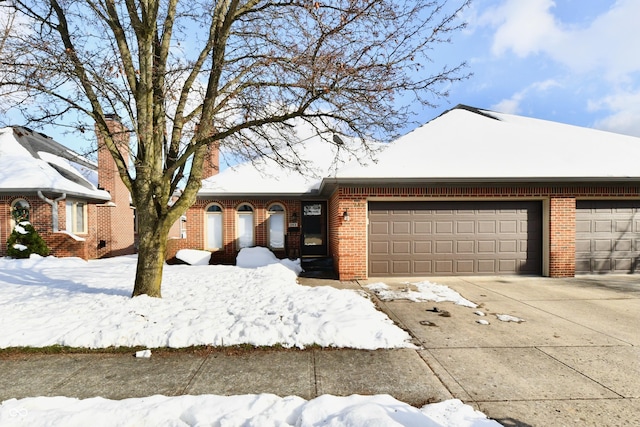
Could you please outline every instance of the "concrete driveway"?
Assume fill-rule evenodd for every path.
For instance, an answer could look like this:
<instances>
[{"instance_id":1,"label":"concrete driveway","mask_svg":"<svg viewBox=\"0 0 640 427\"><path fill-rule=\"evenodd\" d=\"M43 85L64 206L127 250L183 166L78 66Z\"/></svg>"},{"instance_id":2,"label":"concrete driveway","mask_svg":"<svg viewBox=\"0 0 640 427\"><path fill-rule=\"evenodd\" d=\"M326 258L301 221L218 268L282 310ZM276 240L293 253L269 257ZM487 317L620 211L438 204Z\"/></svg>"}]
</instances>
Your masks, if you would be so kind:
<instances>
[{"instance_id":1,"label":"concrete driveway","mask_svg":"<svg viewBox=\"0 0 640 427\"><path fill-rule=\"evenodd\" d=\"M477 310L444 302L378 301L379 306L395 321L410 332L422 347L418 353L453 396L475 407L506 426L621 426L640 425L640 276L612 276L608 275L558 279L531 277L452 277L397 279L371 279L361 282L362 287L375 282L383 282L393 288L406 288L408 284L424 280L448 286L480 306ZM507 314L525 320L521 323L499 321L496 314ZM477 323L481 319L489 321L488 326ZM483 311L487 316L478 316L475 311Z\"/></svg>"}]
</instances>

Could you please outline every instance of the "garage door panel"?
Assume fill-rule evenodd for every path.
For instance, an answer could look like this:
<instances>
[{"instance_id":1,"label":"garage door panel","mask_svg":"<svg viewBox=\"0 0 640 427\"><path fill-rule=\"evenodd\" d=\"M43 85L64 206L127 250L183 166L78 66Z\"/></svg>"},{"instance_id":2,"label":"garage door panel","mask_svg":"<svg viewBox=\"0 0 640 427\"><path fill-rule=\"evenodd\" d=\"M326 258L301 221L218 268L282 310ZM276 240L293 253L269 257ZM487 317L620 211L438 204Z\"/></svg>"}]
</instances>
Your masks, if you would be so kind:
<instances>
[{"instance_id":1,"label":"garage door panel","mask_svg":"<svg viewBox=\"0 0 640 427\"><path fill-rule=\"evenodd\" d=\"M415 275L430 275L432 272L432 261L420 260L418 261L414 261L413 265L414 267L413 271Z\"/></svg>"},{"instance_id":2,"label":"garage door panel","mask_svg":"<svg viewBox=\"0 0 640 427\"><path fill-rule=\"evenodd\" d=\"M459 241L457 242L456 243L456 253L459 254L473 254L474 252L475 246L475 242L471 241Z\"/></svg>"},{"instance_id":3,"label":"garage door panel","mask_svg":"<svg viewBox=\"0 0 640 427\"><path fill-rule=\"evenodd\" d=\"M419 221L415 221L413 224L414 234L427 234L427 235L432 233L432 224L431 222Z\"/></svg>"},{"instance_id":4,"label":"garage door panel","mask_svg":"<svg viewBox=\"0 0 640 427\"><path fill-rule=\"evenodd\" d=\"M449 221L436 221L435 224L435 233L438 234L452 234L454 229L453 222Z\"/></svg>"},{"instance_id":5,"label":"garage door panel","mask_svg":"<svg viewBox=\"0 0 640 427\"><path fill-rule=\"evenodd\" d=\"M435 254L439 255L442 254L453 254L453 241L436 241L435 244Z\"/></svg>"},{"instance_id":6,"label":"garage door panel","mask_svg":"<svg viewBox=\"0 0 640 427\"><path fill-rule=\"evenodd\" d=\"M594 225L594 232L597 233L610 233L613 231L612 228L612 221L610 220L596 220L593 225Z\"/></svg>"},{"instance_id":7,"label":"garage door panel","mask_svg":"<svg viewBox=\"0 0 640 427\"><path fill-rule=\"evenodd\" d=\"M502 254L510 253L513 254L518 252L518 242L514 240L501 240L499 243L499 252ZM526 247L525 250L526 252Z\"/></svg>"},{"instance_id":8,"label":"garage door panel","mask_svg":"<svg viewBox=\"0 0 640 427\"><path fill-rule=\"evenodd\" d=\"M392 255L407 255L411 254L411 242L409 241L393 241L392 245L393 249Z\"/></svg>"},{"instance_id":9,"label":"garage door panel","mask_svg":"<svg viewBox=\"0 0 640 427\"><path fill-rule=\"evenodd\" d=\"M374 221L370 221L370 233L373 234L388 235L389 233L389 223L387 222Z\"/></svg>"},{"instance_id":10,"label":"garage door panel","mask_svg":"<svg viewBox=\"0 0 640 427\"><path fill-rule=\"evenodd\" d=\"M449 275L454 273L453 266L453 261L451 260L436 260L434 264L435 265L435 269L434 273L437 275Z\"/></svg>"},{"instance_id":11,"label":"garage door panel","mask_svg":"<svg viewBox=\"0 0 640 427\"><path fill-rule=\"evenodd\" d=\"M640 256L640 200L619 201L611 200L601 200L599 201L577 201L576 206L576 273L634 273L638 271L637 260Z\"/></svg>"},{"instance_id":12,"label":"garage door panel","mask_svg":"<svg viewBox=\"0 0 640 427\"><path fill-rule=\"evenodd\" d=\"M369 235L369 253L370 275L375 275L372 262L390 262L389 275L513 274L541 274L541 203L528 201L512 202L493 202L489 201L467 202L407 202L369 202L370 224L376 221L394 224L386 235L379 231L383 228L378 226L374 234L372 226ZM387 255L372 252L375 240L400 241L402 250ZM411 234L405 234L407 227L398 227L399 233L395 233L395 224L401 222L410 223ZM407 253L406 240L412 241L411 252ZM404 205L406 209L397 206ZM386 256L388 260L380 259Z\"/></svg>"},{"instance_id":13,"label":"garage door panel","mask_svg":"<svg viewBox=\"0 0 640 427\"><path fill-rule=\"evenodd\" d=\"M423 254L431 254L432 252L432 242L430 241L417 241L415 242L414 243L414 254L418 255Z\"/></svg>"},{"instance_id":14,"label":"garage door panel","mask_svg":"<svg viewBox=\"0 0 640 427\"><path fill-rule=\"evenodd\" d=\"M482 221L478 221L478 233L481 234L495 234L496 232L496 224L495 220L489 220L491 221L484 220L480 220Z\"/></svg>"},{"instance_id":15,"label":"garage door panel","mask_svg":"<svg viewBox=\"0 0 640 427\"><path fill-rule=\"evenodd\" d=\"M632 221L628 220L616 220L615 223L615 231L621 233L629 232L633 231L633 225Z\"/></svg>"},{"instance_id":16,"label":"garage door panel","mask_svg":"<svg viewBox=\"0 0 640 427\"><path fill-rule=\"evenodd\" d=\"M458 260L456 263L456 273L459 274L470 274L474 273L474 261L472 260Z\"/></svg>"},{"instance_id":17,"label":"garage door panel","mask_svg":"<svg viewBox=\"0 0 640 427\"><path fill-rule=\"evenodd\" d=\"M411 234L411 223L407 221L394 221L392 224L392 232L394 235L403 234L407 234L405 235Z\"/></svg>"},{"instance_id":18,"label":"garage door panel","mask_svg":"<svg viewBox=\"0 0 640 427\"><path fill-rule=\"evenodd\" d=\"M392 261L392 270L394 275L405 275L410 274L411 270L411 262L407 260L408 261Z\"/></svg>"},{"instance_id":19,"label":"garage door panel","mask_svg":"<svg viewBox=\"0 0 640 427\"><path fill-rule=\"evenodd\" d=\"M388 241L375 241L370 243L370 250L372 254L381 255L387 255L389 254L389 250L390 244Z\"/></svg>"},{"instance_id":20,"label":"garage door panel","mask_svg":"<svg viewBox=\"0 0 640 427\"><path fill-rule=\"evenodd\" d=\"M478 252L479 253L487 254L489 253L493 254L496 253L496 241L490 240L491 241L484 240L480 240L477 242Z\"/></svg>"}]
</instances>

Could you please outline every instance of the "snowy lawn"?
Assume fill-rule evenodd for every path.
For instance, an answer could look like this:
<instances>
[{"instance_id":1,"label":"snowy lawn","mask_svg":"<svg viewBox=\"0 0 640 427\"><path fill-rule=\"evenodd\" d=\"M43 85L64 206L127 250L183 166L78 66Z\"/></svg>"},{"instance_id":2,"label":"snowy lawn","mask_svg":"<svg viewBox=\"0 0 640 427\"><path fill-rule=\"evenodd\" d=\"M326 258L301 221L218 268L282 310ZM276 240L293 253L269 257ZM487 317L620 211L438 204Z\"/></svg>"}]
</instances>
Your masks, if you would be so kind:
<instances>
[{"instance_id":1,"label":"snowy lawn","mask_svg":"<svg viewBox=\"0 0 640 427\"><path fill-rule=\"evenodd\" d=\"M94 348L143 346L153 348L168 347L177 348L201 345L226 346L240 344L263 346L305 347L313 345L367 349L411 347L410 336L376 308L372 302L357 292L326 287L305 287L296 283L297 276L292 270L279 263L254 268L214 265L165 265L161 299L142 296L131 298L137 259L133 256L86 261L75 258L40 257L33 254L28 260L0 259L0 323L4 326L0 338L0 348L25 346L40 347L55 345Z\"/></svg>"},{"instance_id":2,"label":"snowy lawn","mask_svg":"<svg viewBox=\"0 0 640 427\"><path fill-rule=\"evenodd\" d=\"M165 265L162 300L143 296L130 299L137 260L134 256L88 261L77 259L33 256L26 260L0 259L0 323L3 327L0 348L28 346L35 347L58 345L93 348L104 348L113 346L180 347L199 345L230 345L246 343L255 345L297 347L312 345L368 349L412 347L409 335L397 327L364 296L358 292L327 287L304 287L296 283L298 265L254 253L238 264L252 267L193 265ZM234 396L154 396L116 401L98 397L82 400L64 397L37 397L7 400L0 404L0 425L24 426L73 425L113 426L202 425L238 426L447 426L492 427L501 425L457 400L450 400L416 409L387 395L338 397L326 395L308 401L296 396L280 397L268 394ZM191 251L183 254L195 264L203 263L203 254Z\"/></svg>"}]
</instances>

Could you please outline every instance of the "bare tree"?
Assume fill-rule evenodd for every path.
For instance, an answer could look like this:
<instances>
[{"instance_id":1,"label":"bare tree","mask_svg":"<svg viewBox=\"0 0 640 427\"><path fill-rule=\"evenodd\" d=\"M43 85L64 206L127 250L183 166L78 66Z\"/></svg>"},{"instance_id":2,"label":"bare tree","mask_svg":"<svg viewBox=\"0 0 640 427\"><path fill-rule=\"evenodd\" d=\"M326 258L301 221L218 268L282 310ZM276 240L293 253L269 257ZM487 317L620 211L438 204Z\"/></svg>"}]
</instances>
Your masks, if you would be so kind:
<instances>
[{"instance_id":1,"label":"bare tree","mask_svg":"<svg viewBox=\"0 0 640 427\"><path fill-rule=\"evenodd\" d=\"M273 135L288 136L293 120L306 120L320 131L327 129L365 141L373 135L392 135L409 120L409 105L433 106L446 92L451 83L468 77L463 64L437 66L430 59L429 52L465 25L458 16L471 0L11 0L0 3L18 12L29 28L11 34L5 46L13 53L1 65L11 71L11 78L3 82L27 91L38 107L21 111L30 121L73 124L81 130L95 123L117 165L139 214L139 255L133 295L161 296L161 281L168 229L194 202L203 177L203 163L208 145L217 144L245 159L268 155L291 168L300 168L296 157L288 155L289 139ZM111 112L120 116L132 134L132 169L119 150L105 120ZM181 197L171 205L169 199L179 185L184 186Z\"/></svg>"}]
</instances>

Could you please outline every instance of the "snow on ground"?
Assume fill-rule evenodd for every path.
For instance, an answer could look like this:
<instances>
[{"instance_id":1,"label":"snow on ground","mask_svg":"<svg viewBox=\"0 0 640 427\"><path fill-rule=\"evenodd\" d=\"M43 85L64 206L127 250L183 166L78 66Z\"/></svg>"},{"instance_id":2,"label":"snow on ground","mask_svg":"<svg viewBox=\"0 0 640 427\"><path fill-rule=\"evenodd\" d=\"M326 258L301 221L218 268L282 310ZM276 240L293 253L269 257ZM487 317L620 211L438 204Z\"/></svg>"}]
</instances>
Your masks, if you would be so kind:
<instances>
[{"instance_id":1,"label":"snow on ground","mask_svg":"<svg viewBox=\"0 0 640 427\"><path fill-rule=\"evenodd\" d=\"M404 299L416 302L426 301L443 302L447 301L470 308L477 308L476 304L464 298L457 292L446 286L432 283L428 281L413 283L406 283L406 287L400 290L393 290L387 285L383 283L374 283L367 286L367 288L374 292L380 299L386 301Z\"/></svg>"},{"instance_id":2,"label":"snow on ground","mask_svg":"<svg viewBox=\"0 0 640 427\"><path fill-rule=\"evenodd\" d=\"M32 256L25 260L0 258L0 324L4 327L0 339L0 348L23 346L39 347L57 344L76 347L101 348L113 346L180 347L204 344L217 345L250 344L304 347L311 344L365 349L411 347L409 334L397 327L366 298L357 292L326 287L307 287L296 284L297 275L292 269L272 260L265 251L254 251L255 260L238 260L243 267L203 265L165 265L162 299L141 296L130 299L136 266L135 255L86 262L80 259ZM389 426L447 426L492 427L501 425L458 400L448 400L418 409L385 395L341 397L326 395L307 401L297 396L281 397L269 394L225 396L214 395L134 398L121 400L110 400L99 397L80 400L66 397L37 397L7 400L0 404L0 425L23 426L76 425L108 426L205 425L238 426ZM201 254L187 253L194 263L201 263ZM143 350L139 357L152 357L150 351ZM261 266L249 267L252 262Z\"/></svg>"},{"instance_id":3,"label":"snow on ground","mask_svg":"<svg viewBox=\"0 0 640 427\"><path fill-rule=\"evenodd\" d=\"M24 346L41 347L58 344L71 347L104 348L112 346L181 347L200 345L223 345L248 344L259 346L281 345L301 348L314 344L329 347L346 347L366 349L412 347L409 334L399 328L369 300L353 290L341 290L330 287L307 287L297 284L297 274L281 264L272 264L255 268L215 265L165 265L161 299L142 296L131 299L136 265L135 256L86 261L77 258L33 257L25 260L0 259L0 324L4 325L0 338L0 348Z\"/></svg>"},{"instance_id":4,"label":"snow on ground","mask_svg":"<svg viewBox=\"0 0 640 427\"><path fill-rule=\"evenodd\" d=\"M457 399L428 405L418 410L387 395L364 396L356 395L344 397L324 395L309 401L296 396L280 397L269 394L259 395L221 396L210 395L166 397L158 395L145 398L127 399L119 401L95 398L81 400L63 397L40 397L4 401L0 407L0 425L23 426L31 427L60 425L69 426L158 426L162 425L181 426L244 426L249 427L288 426L395 427L399 426L432 427L493 427L501 425Z\"/></svg>"}]
</instances>

